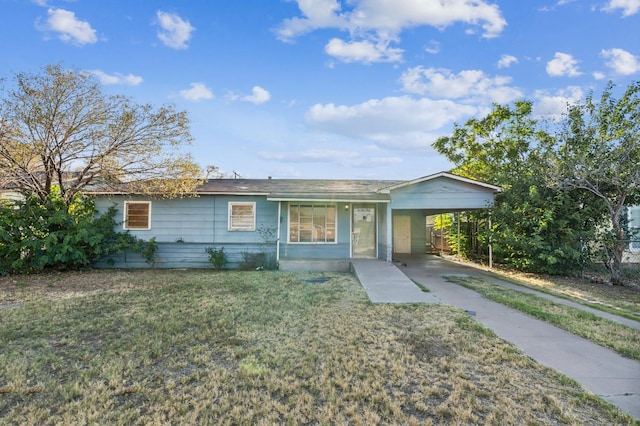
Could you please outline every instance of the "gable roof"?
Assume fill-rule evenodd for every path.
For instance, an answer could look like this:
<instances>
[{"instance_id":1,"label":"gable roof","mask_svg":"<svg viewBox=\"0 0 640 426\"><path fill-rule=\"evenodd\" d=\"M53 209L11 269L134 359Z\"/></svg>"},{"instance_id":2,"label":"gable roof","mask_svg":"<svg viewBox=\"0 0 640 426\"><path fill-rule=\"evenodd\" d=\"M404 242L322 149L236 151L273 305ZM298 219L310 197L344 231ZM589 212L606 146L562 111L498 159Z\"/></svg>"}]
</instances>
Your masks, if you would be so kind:
<instances>
[{"instance_id":1,"label":"gable roof","mask_svg":"<svg viewBox=\"0 0 640 426\"><path fill-rule=\"evenodd\" d=\"M305 179L210 179L197 187L195 193L199 195L258 195L265 196L271 201L361 201L386 202L390 201L390 191L400 188L443 177L478 186L497 192L501 191L500 187L443 172L435 174L409 181L397 180ZM102 190L96 189L89 191L96 195L127 195L132 193L124 185L118 190Z\"/></svg>"}]
</instances>

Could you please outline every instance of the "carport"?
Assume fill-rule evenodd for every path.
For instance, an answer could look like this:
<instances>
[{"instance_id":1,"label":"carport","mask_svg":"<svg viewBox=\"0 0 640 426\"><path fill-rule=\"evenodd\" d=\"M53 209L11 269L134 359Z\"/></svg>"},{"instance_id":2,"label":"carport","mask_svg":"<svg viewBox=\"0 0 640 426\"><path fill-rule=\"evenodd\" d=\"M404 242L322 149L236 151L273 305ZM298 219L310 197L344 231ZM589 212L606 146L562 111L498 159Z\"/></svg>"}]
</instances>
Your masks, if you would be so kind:
<instances>
[{"instance_id":1,"label":"carport","mask_svg":"<svg viewBox=\"0 0 640 426\"><path fill-rule=\"evenodd\" d=\"M489 208L493 206L495 194L502 192L500 187L451 174L444 172L402 183L386 188L380 192L389 194L390 202L386 204L386 209L380 213L380 257L387 261L391 262L395 254L402 255L416 255L425 253L426 243L426 217L447 213L454 213Z\"/></svg>"}]
</instances>

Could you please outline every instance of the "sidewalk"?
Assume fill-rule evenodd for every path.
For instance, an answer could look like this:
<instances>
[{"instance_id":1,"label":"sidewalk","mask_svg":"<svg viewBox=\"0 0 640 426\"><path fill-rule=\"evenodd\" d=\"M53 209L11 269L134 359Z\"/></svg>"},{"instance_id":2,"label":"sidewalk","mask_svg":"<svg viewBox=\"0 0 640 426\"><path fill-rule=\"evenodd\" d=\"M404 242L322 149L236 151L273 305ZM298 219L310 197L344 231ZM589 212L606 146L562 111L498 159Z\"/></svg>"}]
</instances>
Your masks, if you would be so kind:
<instances>
[{"instance_id":1,"label":"sidewalk","mask_svg":"<svg viewBox=\"0 0 640 426\"><path fill-rule=\"evenodd\" d=\"M512 343L541 364L553 368L578 382L586 389L635 417L640 419L640 362L627 359L610 350L498 303L485 299L476 292L446 281L443 276L452 275L479 276L496 283L496 279L480 270L432 256L408 258L399 266L380 261L353 261L353 269L373 303L444 303L453 305L468 312L479 322L495 332L500 337ZM419 283L429 289L431 293L423 293L413 282ZM500 281L504 286L511 284Z\"/></svg>"}]
</instances>

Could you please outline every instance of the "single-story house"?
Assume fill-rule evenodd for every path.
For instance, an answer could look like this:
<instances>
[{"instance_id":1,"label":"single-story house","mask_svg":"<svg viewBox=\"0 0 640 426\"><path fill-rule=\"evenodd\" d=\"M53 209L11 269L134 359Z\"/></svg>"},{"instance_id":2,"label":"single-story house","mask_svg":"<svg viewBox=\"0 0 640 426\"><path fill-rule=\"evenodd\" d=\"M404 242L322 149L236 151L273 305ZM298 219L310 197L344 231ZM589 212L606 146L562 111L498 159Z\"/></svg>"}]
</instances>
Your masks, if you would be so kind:
<instances>
[{"instance_id":1,"label":"single-story house","mask_svg":"<svg viewBox=\"0 0 640 426\"><path fill-rule=\"evenodd\" d=\"M426 216L442 213L483 209L491 206L500 187L442 172L410 181L387 180L242 179L211 179L199 186L194 196L173 199L153 198L123 191L92 191L98 211L104 212L114 203L121 217L121 229L147 241L154 237L158 246L156 267L177 268L210 267L206 248L223 249L229 261L228 267L238 267L255 253L270 252L282 269L295 269L297 265L313 270L313 262L324 262L323 269L343 269L354 258L378 258L391 262L395 254L424 254L426 244ZM141 256L129 253L104 259L96 266L135 267L148 266Z\"/></svg>"}]
</instances>

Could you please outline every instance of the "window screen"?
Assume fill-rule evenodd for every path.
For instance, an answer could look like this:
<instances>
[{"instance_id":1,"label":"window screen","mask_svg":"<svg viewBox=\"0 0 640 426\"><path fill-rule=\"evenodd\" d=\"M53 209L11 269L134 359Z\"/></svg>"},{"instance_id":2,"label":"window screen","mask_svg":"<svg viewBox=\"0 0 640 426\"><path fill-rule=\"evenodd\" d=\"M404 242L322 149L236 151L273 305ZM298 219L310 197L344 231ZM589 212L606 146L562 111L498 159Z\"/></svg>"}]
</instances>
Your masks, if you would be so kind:
<instances>
[{"instance_id":1,"label":"window screen","mask_svg":"<svg viewBox=\"0 0 640 426\"><path fill-rule=\"evenodd\" d=\"M255 231L255 212L256 208L255 203L251 202L250 203L244 202L242 203L229 203L229 223L228 228L229 230L248 231Z\"/></svg>"},{"instance_id":2,"label":"window screen","mask_svg":"<svg viewBox=\"0 0 640 426\"><path fill-rule=\"evenodd\" d=\"M151 202L136 202L126 201L124 207L124 229L128 229L132 230L141 229L146 230L150 229L150 224Z\"/></svg>"}]
</instances>

